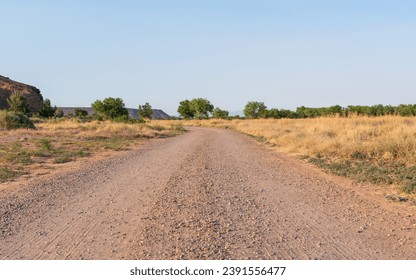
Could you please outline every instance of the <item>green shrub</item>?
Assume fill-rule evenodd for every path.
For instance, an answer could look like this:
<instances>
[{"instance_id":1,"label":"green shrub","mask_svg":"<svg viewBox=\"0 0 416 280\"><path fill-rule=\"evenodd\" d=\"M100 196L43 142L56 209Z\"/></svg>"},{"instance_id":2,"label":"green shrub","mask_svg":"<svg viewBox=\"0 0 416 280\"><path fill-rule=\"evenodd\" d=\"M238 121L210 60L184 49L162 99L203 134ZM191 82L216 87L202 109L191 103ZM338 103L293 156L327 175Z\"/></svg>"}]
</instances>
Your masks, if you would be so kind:
<instances>
[{"instance_id":1,"label":"green shrub","mask_svg":"<svg viewBox=\"0 0 416 280\"><path fill-rule=\"evenodd\" d=\"M128 116L122 115L124 116L120 116L110 119L114 122L119 123L128 123L129 121L129 120Z\"/></svg>"},{"instance_id":2,"label":"green shrub","mask_svg":"<svg viewBox=\"0 0 416 280\"><path fill-rule=\"evenodd\" d=\"M23 93L21 92L13 92L9 97L7 100L7 102L9 106L10 111L16 112L17 113L28 114L29 112L28 105L25 97Z\"/></svg>"},{"instance_id":3,"label":"green shrub","mask_svg":"<svg viewBox=\"0 0 416 280\"><path fill-rule=\"evenodd\" d=\"M11 145L3 150L0 150L0 155L8 162L19 164L27 165L33 162L32 161L32 160L29 152L23 148L21 144L17 142Z\"/></svg>"},{"instance_id":4,"label":"green shrub","mask_svg":"<svg viewBox=\"0 0 416 280\"><path fill-rule=\"evenodd\" d=\"M171 131L176 132L182 132L186 131L182 124L178 123L174 124L171 124L170 129Z\"/></svg>"},{"instance_id":5,"label":"green shrub","mask_svg":"<svg viewBox=\"0 0 416 280\"><path fill-rule=\"evenodd\" d=\"M9 130L14 129L21 129L19 128L28 129L35 129L34 123L25 115L21 113L19 113L8 111L0 111L0 129L5 129Z\"/></svg>"},{"instance_id":6,"label":"green shrub","mask_svg":"<svg viewBox=\"0 0 416 280\"><path fill-rule=\"evenodd\" d=\"M49 99L45 99L43 102L41 107L37 113L38 116L41 117L46 118L50 118L55 116L55 112L57 111L57 107L56 106L54 107L51 106L51 102Z\"/></svg>"},{"instance_id":7,"label":"green shrub","mask_svg":"<svg viewBox=\"0 0 416 280\"><path fill-rule=\"evenodd\" d=\"M54 160L54 163L59 164L61 164L69 162L73 160L72 158L67 155L62 155L64 156L59 157Z\"/></svg>"},{"instance_id":8,"label":"green shrub","mask_svg":"<svg viewBox=\"0 0 416 280\"><path fill-rule=\"evenodd\" d=\"M37 143L37 146L42 149L48 151L52 151L52 145L50 140L48 139L39 139Z\"/></svg>"},{"instance_id":9,"label":"green shrub","mask_svg":"<svg viewBox=\"0 0 416 280\"><path fill-rule=\"evenodd\" d=\"M162 131L167 129L163 126L159 125L149 125L149 128L156 131Z\"/></svg>"},{"instance_id":10,"label":"green shrub","mask_svg":"<svg viewBox=\"0 0 416 280\"><path fill-rule=\"evenodd\" d=\"M84 109L80 108L76 108L74 112L76 117L81 118L87 117L88 115L88 111Z\"/></svg>"},{"instance_id":11,"label":"green shrub","mask_svg":"<svg viewBox=\"0 0 416 280\"><path fill-rule=\"evenodd\" d=\"M5 182L15 177L20 173L14 170L11 170L10 168L2 166L0 166L0 182Z\"/></svg>"},{"instance_id":12,"label":"green shrub","mask_svg":"<svg viewBox=\"0 0 416 280\"><path fill-rule=\"evenodd\" d=\"M37 149L33 150L32 152L33 156L46 158L54 156L55 150L50 140L48 139L38 139L35 143Z\"/></svg>"}]
</instances>

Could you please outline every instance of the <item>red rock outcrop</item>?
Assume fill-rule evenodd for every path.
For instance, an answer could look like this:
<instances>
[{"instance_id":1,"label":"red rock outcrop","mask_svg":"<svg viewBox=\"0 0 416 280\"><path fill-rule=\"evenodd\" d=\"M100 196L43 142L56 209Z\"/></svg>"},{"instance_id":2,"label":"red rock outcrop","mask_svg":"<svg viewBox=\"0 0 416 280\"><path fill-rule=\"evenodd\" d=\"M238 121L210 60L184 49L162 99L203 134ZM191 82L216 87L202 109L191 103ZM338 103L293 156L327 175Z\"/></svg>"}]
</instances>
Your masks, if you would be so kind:
<instances>
[{"instance_id":1,"label":"red rock outcrop","mask_svg":"<svg viewBox=\"0 0 416 280\"><path fill-rule=\"evenodd\" d=\"M7 101L7 100L12 93L17 91L23 93L26 98L28 106L30 112L33 113L37 112L40 108L42 104L43 100L40 90L33 86L14 81L6 77L0 76L0 109L6 109L9 107Z\"/></svg>"}]
</instances>

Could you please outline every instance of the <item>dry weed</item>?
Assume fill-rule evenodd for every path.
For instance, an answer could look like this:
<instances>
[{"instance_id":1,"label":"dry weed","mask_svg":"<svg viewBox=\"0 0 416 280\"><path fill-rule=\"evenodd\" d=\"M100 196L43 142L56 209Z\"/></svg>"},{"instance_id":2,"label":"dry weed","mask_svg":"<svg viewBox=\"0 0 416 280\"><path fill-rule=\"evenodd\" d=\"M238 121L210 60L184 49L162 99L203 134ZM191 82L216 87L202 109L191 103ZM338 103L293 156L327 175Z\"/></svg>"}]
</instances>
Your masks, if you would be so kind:
<instances>
[{"instance_id":1,"label":"dry weed","mask_svg":"<svg viewBox=\"0 0 416 280\"><path fill-rule=\"evenodd\" d=\"M244 120L199 120L183 121L183 125L203 126L229 128L253 136L280 151L300 156L308 159L316 164L337 174L353 178L359 181L383 184L399 184L408 193L416 193L416 119L412 117L389 116L375 117L353 116L348 118L340 117L326 117L310 119L266 119Z\"/></svg>"},{"instance_id":2,"label":"dry weed","mask_svg":"<svg viewBox=\"0 0 416 280\"><path fill-rule=\"evenodd\" d=\"M181 133L181 129L160 125L157 127L144 123L131 124L127 123L101 122L96 121L88 122L82 122L75 119L69 120L52 120L45 122L36 124L37 130L30 130L22 129L6 131L1 131L0 138L0 182L9 180L16 176L30 172L34 167L49 168L50 165L60 164L75 160L76 158L85 157L105 151L111 150L116 151L128 149L129 146L136 145L145 139L159 137L165 137L175 135Z\"/></svg>"}]
</instances>

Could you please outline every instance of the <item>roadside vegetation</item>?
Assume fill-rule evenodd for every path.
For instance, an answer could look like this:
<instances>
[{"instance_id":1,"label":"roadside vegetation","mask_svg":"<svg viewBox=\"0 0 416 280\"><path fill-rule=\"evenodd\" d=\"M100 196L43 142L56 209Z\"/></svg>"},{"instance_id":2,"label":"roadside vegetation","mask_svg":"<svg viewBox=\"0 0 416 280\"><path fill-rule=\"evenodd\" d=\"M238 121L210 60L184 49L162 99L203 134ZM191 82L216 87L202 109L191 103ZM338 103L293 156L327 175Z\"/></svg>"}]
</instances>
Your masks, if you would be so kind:
<instances>
[{"instance_id":1,"label":"roadside vegetation","mask_svg":"<svg viewBox=\"0 0 416 280\"><path fill-rule=\"evenodd\" d=\"M185 119L182 124L192 126L205 126L232 129L247 134L264 143L280 151L298 156L322 168L338 175L348 177L359 182L398 186L401 191L408 194L416 194L416 118L416 104L402 104L397 106L385 105L361 106L352 106L342 107L338 105L328 107L314 108L302 106L293 111L285 109L269 108L262 102L254 101L248 102L243 111L245 117L229 116L227 111L223 114L213 113L211 118L205 117L199 119L183 108L191 108L189 100L181 101L177 112Z\"/></svg>"},{"instance_id":2,"label":"roadside vegetation","mask_svg":"<svg viewBox=\"0 0 416 280\"><path fill-rule=\"evenodd\" d=\"M0 110L0 129L10 130L11 129L34 129L35 127L33 122L29 117L22 113L18 112Z\"/></svg>"},{"instance_id":3,"label":"roadside vegetation","mask_svg":"<svg viewBox=\"0 0 416 280\"><path fill-rule=\"evenodd\" d=\"M64 163L70 162L83 157L87 157L105 152L125 150L137 145L146 139L172 136L183 133L184 129L180 124L152 125L145 122L143 118L150 119L153 112L149 103L139 107L141 115L139 119L131 119L122 99L111 97L95 101L92 105L94 115L89 115L87 111L80 108L76 109L73 115L65 117L62 110L52 105L49 99L44 100L38 112L30 114L24 94L15 92L10 95L8 101L9 109L0 111L0 182L10 181L20 175L31 174L35 171L39 174Z\"/></svg>"},{"instance_id":4,"label":"roadside vegetation","mask_svg":"<svg viewBox=\"0 0 416 280\"><path fill-rule=\"evenodd\" d=\"M4 130L0 135L0 182L10 181L20 175L38 173L48 173L50 169L57 168L61 164L73 161L78 159L115 151L127 150L138 145L147 139L173 136L183 133L183 128L180 124L154 125L143 123L120 123L108 121L84 121L73 117L73 119L36 119L36 130L19 129L13 130Z\"/></svg>"},{"instance_id":5,"label":"roadside vegetation","mask_svg":"<svg viewBox=\"0 0 416 280\"><path fill-rule=\"evenodd\" d=\"M239 119L227 120L212 119L208 120L189 120L180 122L186 126L202 126L232 129L247 134L278 151L298 156L324 169L336 174L350 178L358 182L364 182L382 185L392 185L399 186L400 190L408 194L416 194L416 119L412 117L388 116L374 117L350 115L349 117L324 117L301 119L257 119L243 120Z\"/></svg>"}]
</instances>

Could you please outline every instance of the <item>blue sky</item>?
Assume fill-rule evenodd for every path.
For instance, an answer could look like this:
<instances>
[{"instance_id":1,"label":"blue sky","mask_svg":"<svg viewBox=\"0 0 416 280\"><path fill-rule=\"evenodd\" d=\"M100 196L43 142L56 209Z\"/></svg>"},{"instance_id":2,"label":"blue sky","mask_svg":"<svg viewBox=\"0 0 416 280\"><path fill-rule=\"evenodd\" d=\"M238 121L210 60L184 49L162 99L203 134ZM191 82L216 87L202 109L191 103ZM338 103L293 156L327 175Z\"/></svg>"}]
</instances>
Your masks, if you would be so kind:
<instances>
[{"instance_id":1,"label":"blue sky","mask_svg":"<svg viewBox=\"0 0 416 280\"><path fill-rule=\"evenodd\" d=\"M188 1L78 0L67 1L57 0L0 0L2 23L0 27L0 75L37 86L52 103L61 106L89 106L93 101L107 97L121 97L128 107L136 108L146 102L171 114L175 115L179 101L199 97L207 98L216 106L232 111L242 110L248 101L263 101L268 107L294 109L298 106L362 105L416 103L416 1L351 0L347 1L327 0L304 1L232 0Z\"/></svg>"}]
</instances>

